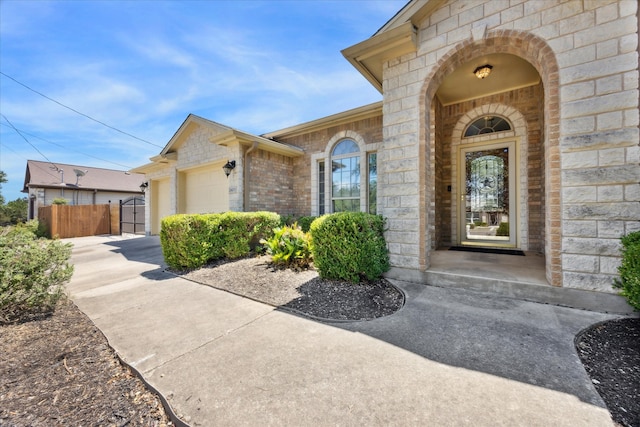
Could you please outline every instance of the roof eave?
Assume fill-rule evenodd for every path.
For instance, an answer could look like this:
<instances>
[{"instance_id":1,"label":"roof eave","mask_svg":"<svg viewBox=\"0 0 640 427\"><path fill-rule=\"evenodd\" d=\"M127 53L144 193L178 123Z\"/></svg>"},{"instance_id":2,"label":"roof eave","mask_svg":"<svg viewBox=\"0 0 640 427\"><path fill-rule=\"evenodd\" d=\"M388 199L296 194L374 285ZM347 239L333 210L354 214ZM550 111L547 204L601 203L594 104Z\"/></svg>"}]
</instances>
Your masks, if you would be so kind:
<instances>
[{"instance_id":1,"label":"roof eave","mask_svg":"<svg viewBox=\"0 0 640 427\"><path fill-rule=\"evenodd\" d=\"M377 34L366 40L343 50L342 54L378 91L382 93L383 72L383 65L387 60L417 51L417 29L411 21L409 21Z\"/></svg>"},{"instance_id":2,"label":"roof eave","mask_svg":"<svg viewBox=\"0 0 640 427\"><path fill-rule=\"evenodd\" d=\"M250 134L234 129L230 129L230 130L214 137L209 140L212 142L224 147L234 143L237 143L241 145L252 145L257 142L257 148L263 149L263 150L291 157L297 157L304 154L304 150L298 147L282 143L263 137Z\"/></svg>"},{"instance_id":3,"label":"roof eave","mask_svg":"<svg viewBox=\"0 0 640 427\"><path fill-rule=\"evenodd\" d=\"M334 126L346 123L378 116L382 114L382 101L374 103L353 109L322 118L283 129L261 135L264 137L277 139L294 136L319 130L324 129L330 126Z\"/></svg>"}]
</instances>

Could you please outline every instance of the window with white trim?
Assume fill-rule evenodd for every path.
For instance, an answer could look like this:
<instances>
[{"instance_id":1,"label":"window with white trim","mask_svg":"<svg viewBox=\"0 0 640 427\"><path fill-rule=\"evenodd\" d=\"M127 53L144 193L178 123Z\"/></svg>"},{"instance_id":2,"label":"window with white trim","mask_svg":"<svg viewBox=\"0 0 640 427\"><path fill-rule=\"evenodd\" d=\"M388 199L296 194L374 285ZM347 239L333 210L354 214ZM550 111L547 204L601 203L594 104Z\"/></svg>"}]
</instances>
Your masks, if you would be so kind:
<instances>
[{"instance_id":1,"label":"window with white trim","mask_svg":"<svg viewBox=\"0 0 640 427\"><path fill-rule=\"evenodd\" d=\"M350 139L343 139L334 146L330 153L330 157L318 161L317 165L318 179L317 195L318 199L318 214L321 215L328 212L339 212L346 211L355 212L364 211L376 214L377 207L377 154L373 152L363 152L357 143ZM331 164L331 171L326 167ZM331 203L327 209L326 203Z\"/></svg>"},{"instance_id":2,"label":"window with white trim","mask_svg":"<svg viewBox=\"0 0 640 427\"><path fill-rule=\"evenodd\" d=\"M360 151L358 146L354 141L346 139L339 142L332 151L331 158L331 190L332 212L337 212L348 211L355 212L360 211Z\"/></svg>"}]
</instances>

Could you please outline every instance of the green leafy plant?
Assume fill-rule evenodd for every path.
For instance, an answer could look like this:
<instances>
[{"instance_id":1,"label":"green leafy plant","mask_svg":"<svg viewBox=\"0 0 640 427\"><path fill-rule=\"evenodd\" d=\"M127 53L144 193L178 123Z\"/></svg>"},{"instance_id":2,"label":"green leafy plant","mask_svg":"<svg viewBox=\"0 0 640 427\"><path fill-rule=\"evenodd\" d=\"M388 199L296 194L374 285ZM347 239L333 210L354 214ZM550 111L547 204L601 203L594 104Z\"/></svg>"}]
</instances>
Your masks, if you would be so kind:
<instances>
[{"instance_id":1,"label":"green leafy plant","mask_svg":"<svg viewBox=\"0 0 640 427\"><path fill-rule=\"evenodd\" d=\"M18 227L5 227L0 230L0 323L7 323L29 318L31 316L52 311L60 298L64 296L64 283L72 277L74 267L69 263L72 245L56 240L41 239L36 236L37 223L33 222L27 225Z\"/></svg>"},{"instance_id":2,"label":"green leafy plant","mask_svg":"<svg viewBox=\"0 0 640 427\"><path fill-rule=\"evenodd\" d=\"M617 268L621 278L614 280L614 287L620 289L619 294L626 298L629 304L637 310L640 310L640 230L629 234L621 238L622 248L622 258L621 265Z\"/></svg>"},{"instance_id":3,"label":"green leafy plant","mask_svg":"<svg viewBox=\"0 0 640 427\"><path fill-rule=\"evenodd\" d=\"M267 254L271 255L272 262L277 265L285 267L308 268L312 261L310 237L295 223L290 226L284 226L275 229L273 235L268 239L263 239L261 242L266 246Z\"/></svg>"},{"instance_id":4,"label":"green leafy plant","mask_svg":"<svg viewBox=\"0 0 640 427\"><path fill-rule=\"evenodd\" d=\"M496 234L496 236L509 236L509 223L507 222L501 222L497 229Z\"/></svg>"},{"instance_id":5,"label":"green leafy plant","mask_svg":"<svg viewBox=\"0 0 640 427\"><path fill-rule=\"evenodd\" d=\"M52 204L57 205L66 205L68 204L68 200L64 198L59 197L52 199Z\"/></svg>"},{"instance_id":6,"label":"green leafy plant","mask_svg":"<svg viewBox=\"0 0 640 427\"><path fill-rule=\"evenodd\" d=\"M331 279L341 279L356 283L362 280L373 280L379 277L390 268L387 246L384 237L384 229L385 221L382 216L359 212L342 212L319 217L311 224L312 252L314 260L314 265L321 277Z\"/></svg>"}]
</instances>

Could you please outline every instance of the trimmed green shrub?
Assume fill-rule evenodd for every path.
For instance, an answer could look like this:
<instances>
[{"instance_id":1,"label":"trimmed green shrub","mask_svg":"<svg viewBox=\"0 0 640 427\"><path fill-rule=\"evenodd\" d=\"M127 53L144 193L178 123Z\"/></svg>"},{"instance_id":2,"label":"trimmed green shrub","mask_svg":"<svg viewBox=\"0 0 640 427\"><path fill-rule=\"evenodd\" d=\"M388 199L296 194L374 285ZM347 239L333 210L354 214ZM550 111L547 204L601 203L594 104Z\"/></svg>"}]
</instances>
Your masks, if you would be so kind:
<instances>
[{"instance_id":1,"label":"trimmed green shrub","mask_svg":"<svg viewBox=\"0 0 640 427\"><path fill-rule=\"evenodd\" d=\"M383 233L385 222L384 218L378 215L358 212L342 212L323 216L316 219L311 225L310 231L312 239L312 251L315 267L322 278L345 280L356 283L362 280L373 280L379 277L390 268L388 253Z\"/></svg>"},{"instance_id":2,"label":"trimmed green shrub","mask_svg":"<svg viewBox=\"0 0 640 427\"><path fill-rule=\"evenodd\" d=\"M37 222L32 222L26 225L17 227L7 227L0 229L0 323L7 323L25 319L31 316L52 311L60 298L64 296L64 283L72 277L74 267L69 263L72 245L56 240L41 239L36 236Z\"/></svg>"},{"instance_id":3,"label":"trimmed green shrub","mask_svg":"<svg viewBox=\"0 0 640 427\"><path fill-rule=\"evenodd\" d=\"M509 236L509 223L507 222L501 222L497 229L496 234L496 236Z\"/></svg>"},{"instance_id":4,"label":"trimmed green shrub","mask_svg":"<svg viewBox=\"0 0 640 427\"><path fill-rule=\"evenodd\" d=\"M221 249L225 258L233 259L249 255L252 251L257 252L261 251L260 241L272 235L273 231L280 223L280 217L277 213L262 211L256 212L228 212L221 214L220 230L219 231L222 235L223 245Z\"/></svg>"},{"instance_id":5,"label":"trimmed green shrub","mask_svg":"<svg viewBox=\"0 0 640 427\"><path fill-rule=\"evenodd\" d=\"M309 232L312 222L317 218L319 217L315 216L303 216L299 218L298 218L297 222L298 226L302 229L303 232Z\"/></svg>"},{"instance_id":6,"label":"trimmed green shrub","mask_svg":"<svg viewBox=\"0 0 640 427\"><path fill-rule=\"evenodd\" d=\"M181 214L165 217L161 222L160 238L165 261L169 267L177 270L198 268L213 260L225 257L231 259L242 257L260 249L259 244L260 240L271 235L274 228L278 226L280 219L279 215L271 212L228 212L217 214Z\"/></svg>"},{"instance_id":7,"label":"trimmed green shrub","mask_svg":"<svg viewBox=\"0 0 640 427\"><path fill-rule=\"evenodd\" d=\"M617 268L621 278L614 281L614 287L620 289L620 294L626 298L629 304L637 310L640 310L640 230L629 234L621 238L622 246L622 260L621 265Z\"/></svg>"},{"instance_id":8,"label":"trimmed green shrub","mask_svg":"<svg viewBox=\"0 0 640 427\"><path fill-rule=\"evenodd\" d=\"M160 238L164 259L168 266L175 269L191 269L200 267L208 261L222 256L221 250L219 253L215 250L222 245L213 244L211 237L219 227L219 218L209 215L198 215L178 214L165 217L161 220Z\"/></svg>"},{"instance_id":9,"label":"trimmed green shrub","mask_svg":"<svg viewBox=\"0 0 640 427\"><path fill-rule=\"evenodd\" d=\"M276 228L272 237L261 242L266 245L267 254L271 255L272 262L277 265L285 267L308 268L312 260L310 240L310 236L294 223L292 226L287 226Z\"/></svg>"}]
</instances>

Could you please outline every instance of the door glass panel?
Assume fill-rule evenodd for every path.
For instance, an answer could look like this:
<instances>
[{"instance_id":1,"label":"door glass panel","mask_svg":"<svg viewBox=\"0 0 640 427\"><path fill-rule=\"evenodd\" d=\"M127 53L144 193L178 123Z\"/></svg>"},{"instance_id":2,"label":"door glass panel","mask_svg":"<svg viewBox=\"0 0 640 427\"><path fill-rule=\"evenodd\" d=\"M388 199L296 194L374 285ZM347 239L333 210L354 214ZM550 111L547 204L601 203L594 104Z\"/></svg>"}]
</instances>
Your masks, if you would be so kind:
<instances>
[{"instance_id":1,"label":"door glass panel","mask_svg":"<svg viewBox=\"0 0 640 427\"><path fill-rule=\"evenodd\" d=\"M480 241L511 242L510 229L510 221L509 154L509 147L501 147L464 152L465 172L464 180L465 190L465 241Z\"/></svg>"}]
</instances>

